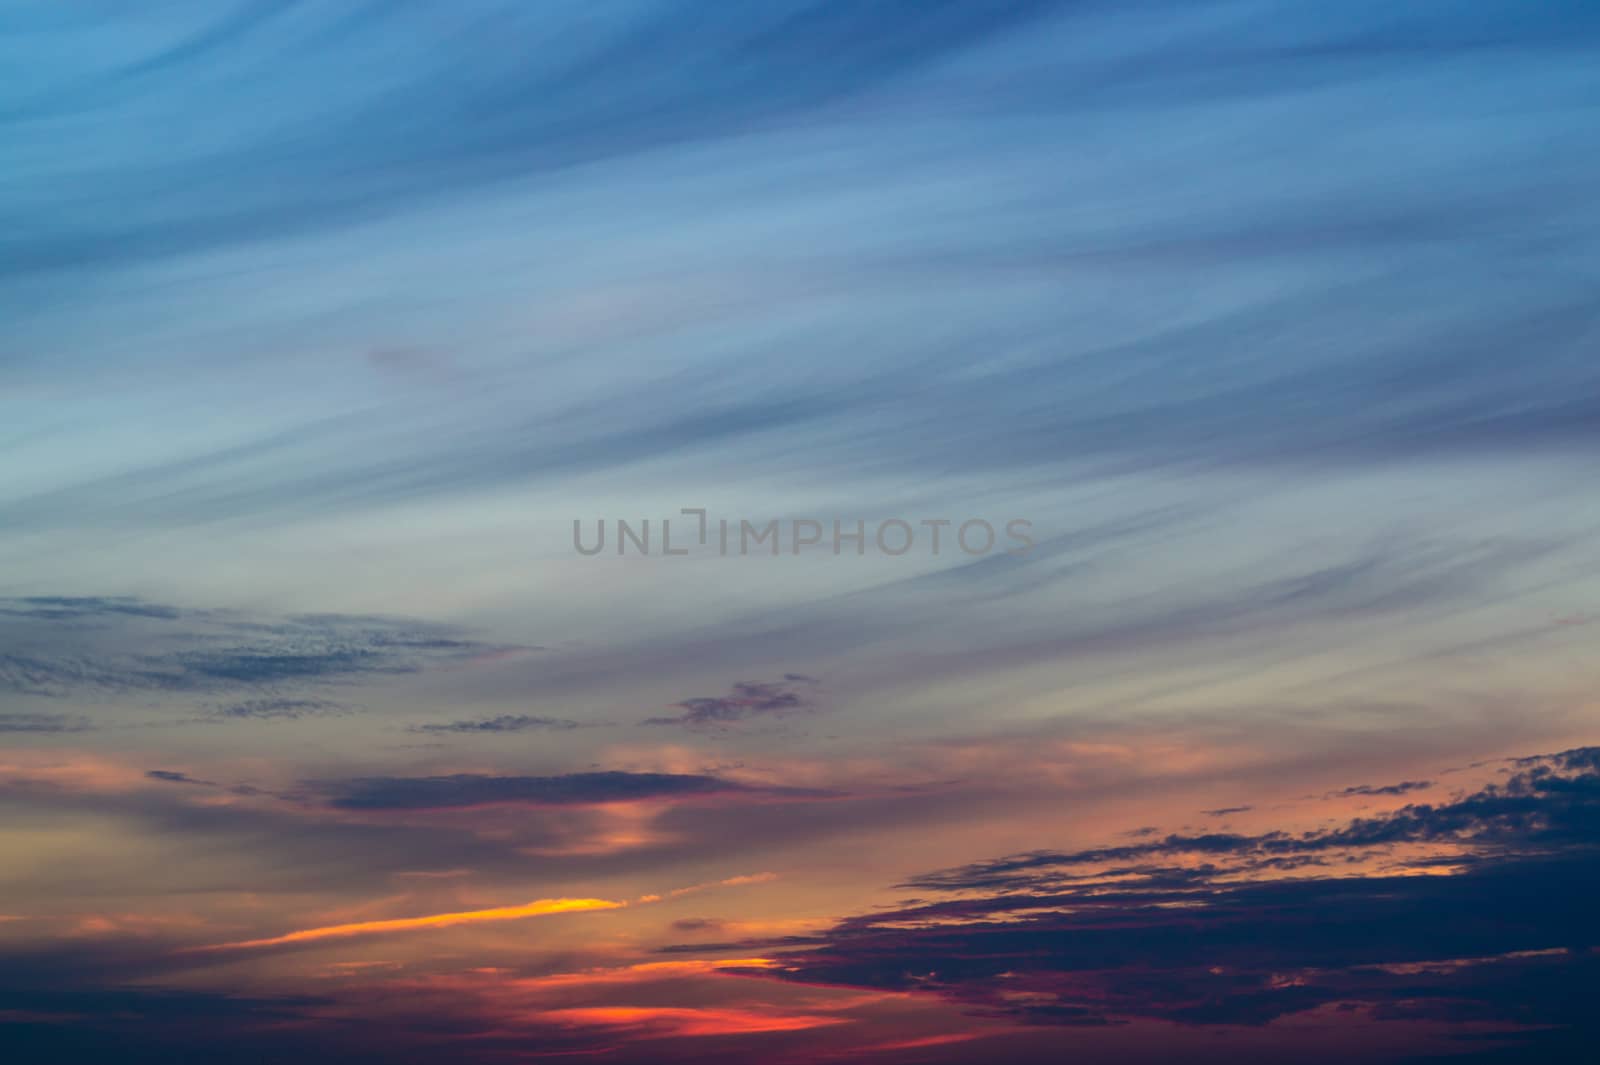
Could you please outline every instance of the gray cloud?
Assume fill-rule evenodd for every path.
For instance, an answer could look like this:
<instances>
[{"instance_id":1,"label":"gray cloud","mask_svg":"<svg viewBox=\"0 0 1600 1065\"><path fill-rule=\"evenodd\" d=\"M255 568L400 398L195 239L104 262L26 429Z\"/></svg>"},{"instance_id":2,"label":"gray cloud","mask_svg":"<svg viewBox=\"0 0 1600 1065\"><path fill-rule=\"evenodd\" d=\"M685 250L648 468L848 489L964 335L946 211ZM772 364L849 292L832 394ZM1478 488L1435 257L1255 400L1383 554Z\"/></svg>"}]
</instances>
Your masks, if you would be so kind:
<instances>
[{"instance_id":1,"label":"gray cloud","mask_svg":"<svg viewBox=\"0 0 1600 1065\"><path fill-rule=\"evenodd\" d=\"M53 714L18 712L0 712L0 733L32 733L53 734L89 731L93 727L85 718Z\"/></svg>"},{"instance_id":2,"label":"gray cloud","mask_svg":"<svg viewBox=\"0 0 1600 1065\"><path fill-rule=\"evenodd\" d=\"M497 776L473 774L427 777L375 777L315 784L333 807L350 810L419 810L460 808L498 804L524 804L534 806L577 806L648 800L697 800L732 796L805 799L829 797L829 793L808 789L746 785L708 775L611 771L601 771L547 776Z\"/></svg>"},{"instance_id":3,"label":"gray cloud","mask_svg":"<svg viewBox=\"0 0 1600 1065\"><path fill-rule=\"evenodd\" d=\"M815 708L816 680L801 674L788 673L781 680L772 682L737 682L727 695L716 697L697 697L684 700L674 705L682 710L682 714L648 718L642 723L648 725L680 725L692 727L723 726L753 718L776 717Z\"/></svg>"},{"instance_id":4,"label":"gray cloud","mask_svg":"<svg viewBox=\"0 0 1600 1065\"><path fill-rule=\"evenodd\" d=\"M209 693L251 690L268 694L221 707L217 717L288 717L333 711L337 705L321 699L283 694L294 689L368 677L411 673L435 666L460 664L505 647L474 640L454 627L401 618L334 615L261 616L238 612L184 609L132 599L0 599L0 632L15 649L0 655L0 688L28 695L57 696L80 691L103 694L132 692Z\"/></svg>"},{"instance_id":5,"label":"gray cloud","mask_svg":"<svg viewBox=\"0 0 1600 1065\"><path fill-rule=\"evenodd\" d=\"M325 700L310 698L260 698L233 703L216 708L212 713L214 718L228 719L281 720L297 720L312 716L322 716L343 713L346 709L343 705Z\"/></svg>"},{"instance_id":6,"label":"gray cloud","mask_svg":"<svg viewBox=\"0 0 1600 1065\"><path fill-rule=\"evenodd\" d=\"M1349 787L1331 794L1339 796L1397 796L1420 790L1424 790L1433 786L1433 781L1403 781L1395 784L1379 786L1363 785Z\"/></svg>"},{"instance_id":7,"label":"gray cloud","mask_svg":"<svg viewBox=\"0 0 1600 1065\"><path fill-rule=\"evenodd\" d=\"M31 596L0 598L0 617L26 618L55 621L92 619L109 615L120 615L167 620L175 620L182 614L177 608L160 604L148 603L133 597L90 597Z\"/></svg>"},{"instance_id":8,"label":"gray cloud","mask_svg":"<svg viewBox=\"0 0 1600 1065\"><path fill-rule=\"evenodd\" d=\"M550 730L566 730L580 727L580 723L572 720L528 715L502 715L493 718L474 720L461 720L445 723L431 723L411 726L409 731L436 734L464 734L497 733Z\"/></svg>"},{"instance_id":9,"label":"gray cloud","mask_svg":"<svg viewBox=\"0 0 1600 1065\"><path fill-rule=\"evenodd\" d=\"M149 779L166 783L187 784L209 787L215 787L220 786L212 781L198 779L180 771L162 770L148 770L145 775Z\"/></svg>"}]
</instances>

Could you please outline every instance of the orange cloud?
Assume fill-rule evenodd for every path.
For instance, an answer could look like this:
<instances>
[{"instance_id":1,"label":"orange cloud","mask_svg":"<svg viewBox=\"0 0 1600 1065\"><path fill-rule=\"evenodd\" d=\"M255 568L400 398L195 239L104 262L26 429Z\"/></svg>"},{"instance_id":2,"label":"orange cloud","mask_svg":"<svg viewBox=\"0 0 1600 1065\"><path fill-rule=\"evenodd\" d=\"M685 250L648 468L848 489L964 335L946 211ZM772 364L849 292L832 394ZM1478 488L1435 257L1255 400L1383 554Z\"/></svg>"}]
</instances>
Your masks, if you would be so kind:
<instances>
[{"instance_id":1,"label":"orange cloud","mask_svg":"<svg viewBox=\"0 0 1600 1065\"><path fill-rule=\"evenodd\" d=\"M300 930L274 937L213 945L193 949L204 951L256 948L323 939L496 921L512 920L568 912L615 909L626 906L626 902L589 898L558 898L538 900L517 906L345 924Z\"/></svg>"},{"instance_id":2,"label":"orange cloud","mask_svg":"<svg viewBox=\"0 0 1600 1065\"><path fill-rule=\"evenodd\" d=\"M745 1009L709 1009L617 1006L613 1007L583 1007L544 1011L538 1015L541 1020L569 1026L645 1029L662 1036L691 1037L801 1030L845 1023L844 1018L807 1014L784 1014Z\"/></svg>"},{"instance_id":3,"label":"orange cloud","mask_svg":"<svg viewBox=\"0 0 1600 1065\"><path fill-rule=\"evenodd\" d=\"M734 876L718 881L698 884L669 891L666 897L675 898L721 886L743 886L766 883L778 879L778 874L771 872L763 872L755 874Z\"/></svg>"},{"instance_id":4,"label":"orange cloud","mask_svg":"<svg viewBox=\"0 0 1600 1065\"><path fill-rule=\"evenodd\" d=\"M521 991L533 991L602 985L643 983L713 974L729 970L767 969L776 967L777 962L771 958L753 957L734 959L697 959L646 963L527 978L514 981L511 985Z\"/></svg>"},{"instance_id":5,"label":"orange cloud","mask_svg":"<svg viewBox=\"0 0 1600 1065\"><path fill-rule=\"evenodd\" d=\"M988 1033L976 1032L959 1032L909 1038L881 1043L857 1048L857 1052L882 1052L915 1049L923 1049L983 1038Z\"/></svg>"}]
</instances>

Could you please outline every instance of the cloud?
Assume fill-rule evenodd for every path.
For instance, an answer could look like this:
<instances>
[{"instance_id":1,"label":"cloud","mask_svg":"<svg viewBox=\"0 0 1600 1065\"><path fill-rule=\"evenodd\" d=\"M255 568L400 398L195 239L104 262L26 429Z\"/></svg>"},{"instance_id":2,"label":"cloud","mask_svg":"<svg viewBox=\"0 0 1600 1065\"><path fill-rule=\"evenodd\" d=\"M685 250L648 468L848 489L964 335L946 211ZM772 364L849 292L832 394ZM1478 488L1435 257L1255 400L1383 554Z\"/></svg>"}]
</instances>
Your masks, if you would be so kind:
<instances>
[{"instance_id":1,"label":"cloud","mask_svg":"<svg viewBox=\"0 0 1600 1065\"><path fill-rule=\"evenodd\" d=\"M196 778L180 771L162 770L148 770L145 775L148 779L168 783L191 784L209 787L219 787L215 782Z\"/></svg>"},{"instance_id":2,"label":"cloud","mask_svg":"<svg viewBox=\"0 0 1600 1065\"><path fill-rule=\"evenodd\" d=\"M0 206L0 571L21 588L224 590L237 603L380 602L562 635L559 662L495 668L493 704L464 667L504 653L470 632L387 620L213 611L107 596L16 597L0 604L0 701L28 711L193 703L266 744L224 751L237 729L143 732L137 760L90 775L69 758L4 790L51 835L6 881L62 909L123 890L235 915L244 901L318 909L273 929L352 920L343 901L378 897L395 870L471 868L462 898L409 911L471 909L485 879L678 865L694 880L714 854L800 873L768 903L795 906L824 876L967 862L949 822L1004 825L1004 848L1052 847L922 875L941 908L817 942L849 984L863 975L1042 1023L1264 1015L1338 993L1375 1011L1442 1010L1442 975L1360 970L1316 937L1315 911L1373 958L1382 935L1488 952L1451 1008L1472 1016L1497 978L1541 1020L1597 983L1578 956L1493 954L1543 941L1579 883L1585 823L1562 797L1589 786L1572 758L1530 762L1491 795L1386 785L1403 750L1554 732L1551 688L1587 686L1579 619L1596 540L1580 502L1600 429L1595 303L1593 3L1149 0L1138 3L779 0L716 10L682 0L605 5L210 5L178 0L101 20L34 3L5 16L7 190ZM568 577L561 516L698 502L948 514L1023 498L1054 506L1035 553L922 573L918 559L727 568L715 590L696 567L595 560ZM26 997L21 1008L71 1014L72 1033L1 1055L19 1060L360 1060L358 1007L293 1009L138 994L89 1002ZM1152 757L1042 752L929 757L921 739L1055 715L1213 713L1265 725L1227 748ZM794 804L705 756L780 761L765 735L823 709L805 682L771 679L786 661L808 662L852 695L846 738L808 747L773 779L863 782L858 802ZM672 752L596 752L521 709L540 684L574 707L625 692ZM1381 730L1388 741L1327 805L1338 819L1275 827L1263 792L1334 747ZM461 747L454 763L419 764L364 720L289 727L419 671L460 669L388 719ZM593 1039L460 1037L433 1000L405 1020L439 1037L445 1059L612 1047L677 1020L561 1024ZM1141 837L1026 841L1035 806L1118 801ZM243 753L264 784L334 776L281 801L228 802L228 773ZM1191 807L1261 801L1241 832L1165 831ZM68 715L7 714L0 728L24 749L74 727ZM1344 697L1429 700L1448 686L1450 710L1369 714ZM772 1060L742 1046L694 1047L684 1060ZM1568 867L1549 891L1527 874L1539 858ZM663 774L566 773L610 765L673 767ZM1520 697L1482 713L1489 680ZM1183 954L1189 933L1225 973ZM434 1051L396 1036L398 1061Z\"/></svg>"},{"instance_id":3,"label":"cloud","mask_svg":"<svg viewBox=\"0 0 1600 1065\"><path fill-rule=\"evenodd\" d=\"M261 698L234 703L216 708L212 713L214 718L229 719L279 720L297 720L312 716L322 716L344 712L346 708L340 704L321 699L307 698Z\"/></svg>"},{"instance_id":4,"label":"cloud","mask_svg":"<svg viewBox=\"0 0 1600 1065\"><path fill-rule=\"evenodd\" d=\"M817 681L801 674L788 673L778 682L737 682L728 695L717 697L696 697L673 704L684 712L676 716L647 718L643 725L681 725L691 727L718 727L753 718L776 717L814 709Z\"/></svg>"},{"instance_id":5,"label":"cloud","mask_svg":"<svg viewBox=\"0 0 1600 1065\"><path fill-rule=\"evenodd\" d=\"M360 922L298 930L277 936L212 945L197 949L208 951L243 950L336 938L343 938L478 923L515 920L563 913L615 909L627 906L625 902L591 898L555 898L537 900L519 905L468 911L434 914L416 917Z\"/></svg>"},{"instance_id":6,"label":"cloud","mask_svg":"<svg viewBox=\"0 0 1600 1065\"><path fill-rule=\"evenodd\" d=\"M829 475L940 470L972 474L1166 470L1355 468L1443 455L1571 457L1593 442L1595 368L1580 353L1593 325L1581 267L1594 258L1586 211L1596 158L1584 130L1578 4L1539 11L1478 0L1471 20L1429 11L1398 21L1372 7L1241 20L1227 3L1150 2L1133 15L1086 3L849 5L795 0L761 5L713 30L684 5L537 20L500 3L441 37L423 14L266 16L219 36L203 13L174 5L172 33L126 41L115 62L93 28L40 22L31 32L52 45L7 54L30 89L13 114L41 119L21 151L6 264L33 332L13 348L112 350L99 333L137 322L150 349L222 337L254 356L261 344L346 349L365 371L368 351L434 351L431 333L469 333L485 319L525 332L539 355L580 346L641 369L623 345L550 337L565 305L586 298L624 321L624 342L685 373L614 375L608 385L558 392L534 415L492 387L449 404L373 404L367 375L329 375L329 407L288 402L300 382L251 369L216 419L275 398L284 411L171 452L116 454L26 484L6 510L21 529L77 528L106 517L187 528L249 517L281 522L635 464L676 452L759 470L776 451ZM130 141L85 158L73 122L103 113L125 128L163 128L200 97L208 106L179 155ZM536 224L556 254L587 268L564 284L540 271L510 234ZM72 320L87 274L122 296L78 336L54 339ZM294 53L298 62L243 85L219 76L212 63ZM116 284L118 267L160 260L173 276L134 295ZM435 306L418 323L356 318L367 300ZM1515 114L1477 106L1477 87L1505 79L1530 103ZM755 374L737 375L748 324L777 339ZM488 345L461 367L515 387L505 359ZM104 405L118 430L148 421L147 406L115 403L114 382ZM1056 148L1089 128L1108 150L1064 158ZM231 284L261 289L267 311L241 317ZM168 410L192 383L176 373L151 396ZM819 64L797 63L797 48L849 39ZM697 357L669 349L685 326L698 330ZM139 211L98 210L112 185ZM512 41L517 62L468 61ZM981 367L951 352L1012 351ZM917 326L925 307L940 307L937 338ZM1058 209L1063 180L1082 210ZM1188 196L1170 196L1170 174L1182 172ZM556 286L531 312L524 294ZM508 283L482 287L472 266Z\"/></svg>"},{"instance_id":7,"label":"cloud","mask_svg":"<svg viewBox=\"0 0 1600 1065\"><path fill-rule=\"evenodd\" d=\"M459 734L496 733L549 730L566 730L580 727L580 723L567 719L525 715L502 715L497 717L477 720L461 720L445 723L433 723L410 726L409 731L438 734L450 733Z\"/></svg>"},{"instance_id":8,"label":"cloud","mask_svg":"<svg viewBox=\"0 0 1600 1065\"><path fill-rule=\"evenodd\" d=\"M770 883L778 879L778 874L769 871L753 874L739 875L718 880L691 885L674 889L667 892L666 897L675 898L698 894L719 887L742 887Z\"/></svg>"},{"instance_id":9,"label":"cloud","mask_svg":"<svg viewBox=\"0 0 1600 1065\"><path fill-rule=\"evenodd\" d=\"M931 993L1037 1025L1103 1025L1150 1017L1190 1025L1255 1025L1337 1003L1381 1019L1479 1020L1511 1039L1528 1025L1594 1033L1592 1017L1573 996L1553 989L1587 986L1600 974L1600 923L1587 888L1600 869L1600 748L1581 748L1529 760L1511 777L1436 806L1413 806L1316 832L1166 838L1151 844L1064 853L1037 852L916 877L909 884L949 896L844 920L810 946L796 946L772 972L793 980ZM1308 849L1338 859L1349 871L1286 878L1252 859ZM1374 869L1372 850L1421 843L1431 846L1412 857L1413 869ZM1193 858L1205 860L1177 865L1120 865L1130 859Z\"/></svg>"},{"instance_id":10,"label":"cloud","mask_svg":"<svg viewBox=\"0 0 1600 1065\"><path fill-rule=\"evenodd\" d=\"M772 1010L704 1008L614 1006L610 1007L574 1007L542 1011L537 1018L556 1024L624 1030L646 1037L697 1037L796 1031L846 1023L847 1019L836 1016L780 1013Z\"/></svg>"},{"instance_id":11,"label":"cloud","mask_svg":"<svg viewBox=\"0 0 1600 1065\"><path fill-rule=\"evenodd\" d=\"M317 784L335 808L350 810L421 810L463 808L501 804L521 804L535 806L586 806L647 801L692 801L732 796L750 798L820 798L831 794L810 789L748 785L709 775L612 771L600 771L547 776L501 776L474 774L426 777L374 777Z\"/></svg>"},{"instance_id":12,"label":"cloud","mask_svg":"<svg viewBox=\"0 0 1600 1065\"><path fill-rule=\"evenodd\" d=\"M1403 781L1396 784L1381 786L1363 785L1349 787L1331 794L1341 796L1396 796L1433 787L1433 781Z\"/></svg>"},{"instance_id":13,"label":"cloud","mask_svg":"<svg viewBox=\"0 0 1600 1065\"><path fill-rule=\"evenodd\" d=\"M188 610L134 599L0 599L0 632L15 649L0 655L0 690L54 697L78 692L100 695L132 692L205 693L252 691L269 694L223 707L215 713L219 718L289 718L336 710L336 704L309 697L281 694L286 690L469 663L504 647L477 641L455 627L403 618L328 614L279 616L215 610Z\"/></svg>"},{"instance_id":14,"label":"cloud","mask_svg":"<svg viewBox=\"0 0 1600 1065\"><path fill-rule=\"evenodd\" d=\"M1195 855L1279 867L1325 853L1412 843L1443 843L1461 846L1491 846L1502 840L1558 844L1579 838L1595 824L1600 805L1587 802L1586 790L1600 789L1600 776L1591 776L1586 762L1598 748L1582 748L1549 757L1504 782L1446 804L1411 804L1391 812L1352 820L1338 828L1299 832L1172 834L1147 842L1069 852L1038 851L921 875L908 881L905 886L944 890L1036 887L1076 875L1068 870L1105 863ZM1349 790L1333 793L1339 796L1354 794L1399 794L1412 788L1395 792ZM1558 774L1563 768L1580 774L1570 781Z\"/></svg>"},{"instance_id":15,"label":"cloud","mask_svg":"<svg viewBox=\"0 0 1600 1065\"><path fill-rule=\"evenodd\" d=\"M32 596L24 597L0 598L0 616L50 621L89 620L110 615L118 615L176 621L181 612L175 607L149 603L130 597L88 597Z\"/></svg>"},{"instance_id":16,"label":"cloud","mask_svg":"<svg viewBox=\"0 0 1600 1065\"><path fill-rule=\"evenodd\" d=\"M1054 5L1040 1L973 7L888 0L865 11L849 4L788 2L752 9L711 28L669 5L591 21L560 11L536 21L514 4L475 4L479 19L452 23L455 34L431 51L412 43L437 25L407 10L287 17L271 5L246 5L235 15L214 20L195 12L191 37L106 68L90 47L94 38L58 26L52 65L28 63L30 91L6 108L6 117L50 122L85 108L109 109L124 121L158 125L175 119L172 83L207 86L209 102L258 119L224 128L205 120L174 157L127 145L90 161L45 138L29 141L32 180L17 190L16 207L37 220L7 258L7 273L72 269L142 260L309 229L474 192L491 180L608 164L738 132L865 91L1039 16ZM60 210L62 199L105 176L107 166L141 196L139 211L73 218ZM215 77L218 55L248 63L296 46L296 72L247 86ZM205 179L205 195L182 196L164 176L173 166ZM512 41L520 62L473 68L473 57ZM349 73L354 68L382 71L382 90ZM464 81L441 74L453 65L478 72ZM441 107L454 121L418 121ZM908 19L920 26L911 38L899 31ZM560 50L547 47L552 33L564 41Z\"/></svg>"},{"instance_id":17,"label":"cloud","mask_svg":"<svg viewBox=\"0 0 1600 1065\"><path fill-rule=\"evenodd\" d=\"M27 733L56 734L88 731L94 727L84 718L52 714L16 712L0 712L0 733Z\"/></svg>"},{"instance_id":18,"label":"cloud","mask_svg":"<svg viewBox=\"0 0 1600 1065\"><path fill-rule=\"evenodd\" d=\"M158 769L145 771L144 777L148 780L164 783L188 785L209 789L221 790L233 795L249 798L269 798L298 803L302 800L300 796L275 792L247 784L238 784L230 785L207 779L195 777L180 771Z\"/></svg>"}]
</instances>

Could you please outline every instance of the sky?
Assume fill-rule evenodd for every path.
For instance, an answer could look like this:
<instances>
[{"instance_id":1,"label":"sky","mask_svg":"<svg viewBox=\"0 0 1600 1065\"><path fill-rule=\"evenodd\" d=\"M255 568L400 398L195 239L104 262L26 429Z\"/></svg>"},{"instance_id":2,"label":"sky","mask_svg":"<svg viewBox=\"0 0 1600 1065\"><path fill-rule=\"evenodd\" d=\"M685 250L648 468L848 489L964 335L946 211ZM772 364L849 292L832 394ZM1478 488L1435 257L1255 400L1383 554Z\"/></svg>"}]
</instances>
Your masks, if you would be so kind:
<instances>
[{"instance_id":1,"label":"sky","mask_svg":"<svg viewBox=\"0 0 1600 1065\"><path fill-rule=\"evenodd\" d=\"M0 1051L22 1062L759 1063L1584 1061L1594 1052L1600 867L1600 492L1600 6L1580 0L878 0L316 3L18 1L0 11L0 932Z\"/></svg>"}]
</instances>

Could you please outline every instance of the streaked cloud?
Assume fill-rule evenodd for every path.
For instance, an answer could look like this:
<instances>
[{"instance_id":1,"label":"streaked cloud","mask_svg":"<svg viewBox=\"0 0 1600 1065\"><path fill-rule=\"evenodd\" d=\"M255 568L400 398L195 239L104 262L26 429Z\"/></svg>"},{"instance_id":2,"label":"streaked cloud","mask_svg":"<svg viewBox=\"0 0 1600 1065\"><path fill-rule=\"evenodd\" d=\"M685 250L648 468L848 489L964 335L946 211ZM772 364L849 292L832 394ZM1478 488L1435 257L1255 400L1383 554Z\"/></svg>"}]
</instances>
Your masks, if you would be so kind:
<instances>
[{"instance_id":1,"label":"streaked cloud","mask_svg":"<svg viewBox=\"0 0 1600 1065\"><path fill-rule=\"evenodd\" d=\"M0 712L0 733L40 733L47 734L66 733L86 731L93 727L84 718L57 714Z\"/></svg>"},{"instance_id":2,"label":"streaked cloud","mask_svg":"<svg viewBox=\"0 0 1600 1065\"><path fill-rule=\"evenodd\" d=\"M537 900L518 905L477 910L333 925L299 930L272 937L218 944L197 949L217 951L261 948L333 938L381 934L477 923L515 920L563 913L615 909L625 906L626 902L589 898L556 898Z\"/></svg>"},{"instance_id":3,"label":"streaked cloud","mask_svg":"<svg viewBox=\"0 0 1600 1065\"><path fill-rule=\"evenodd\" d=\"M341 713L346 709L340 704L321 699L307 698L262 698L241 701L220 706L213 711L216 717L228 719L281 720L296 720L309 716Z\"/></svg>"},{"instance_id":4,"label":"streaked cloud","mask_svg":"<svg viewBox=\"0 0 1600 1065\"><path fill-rule=\"evenodd\" d=\"M580 727L578 722L567 719L517 714L478 720L461 720L445 723L429 723L412 726L410 731L437 734L466 734L495 733L569 729Z\"/></svg>"},{"instance_id":5,"label":"streaked cloud","mask_svg":"<svg viewBox=\"0 0 1600 1065\"><path fill-rule=\"evenodd\" d=\"M0 686L23 695L114 694L128 692L207 693L281 689L417 672L425 668L466 663L501 647L475 640L455 627L403 618L326 615L275 616L235 611L185 609L131 599L40 597L0 600L10 606L0 617L0 627L13 647L0 655ZM333 710L336 704L311 697L273 695L228 704L215 711L219 717L281 717Z\"/></svg>"},{"instance_id":6,"label":"streaked cloud","mask_svg":"<svg viewBox=\"0 0 1600 1065\"><path fill-rule=\"evenodd\" d=\"M707 775L618 771L613 770L545 776L500 776L473 774L427 777L377 777L319 784L333 807L349 810L416 810L462 808L502 804L541 806L580 806L647 801L691 801L724 798L813 799L831 797L827 791L779 786L763 787Z\"/></svg>"},{"instance_id":7,"label":"streaked cloud","mask_svg":"<svg viewBox=\"0 0 1600 1065\"><path fill-rule=\"evenodd\" d=\"M1435 782L1429 781L1404 781L1390 785L1362 785L1352 786L1341 790L1337 794L1343 796L1396 796L1431 788Z\"/></svg>"}]
</instances>

